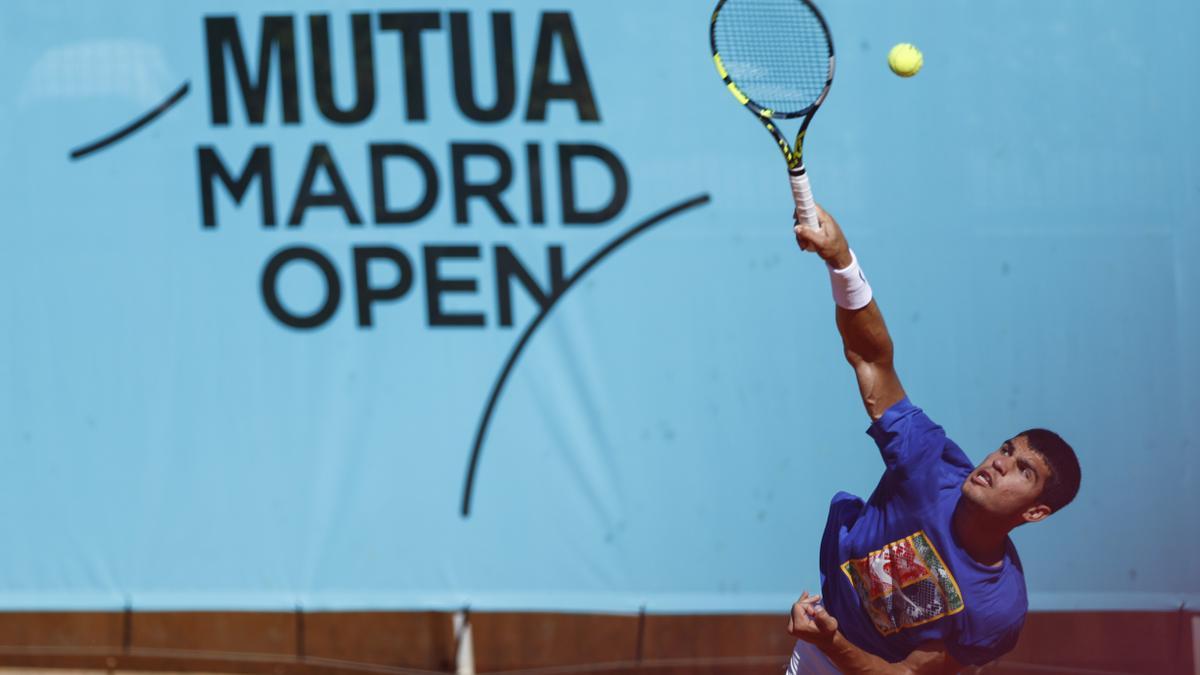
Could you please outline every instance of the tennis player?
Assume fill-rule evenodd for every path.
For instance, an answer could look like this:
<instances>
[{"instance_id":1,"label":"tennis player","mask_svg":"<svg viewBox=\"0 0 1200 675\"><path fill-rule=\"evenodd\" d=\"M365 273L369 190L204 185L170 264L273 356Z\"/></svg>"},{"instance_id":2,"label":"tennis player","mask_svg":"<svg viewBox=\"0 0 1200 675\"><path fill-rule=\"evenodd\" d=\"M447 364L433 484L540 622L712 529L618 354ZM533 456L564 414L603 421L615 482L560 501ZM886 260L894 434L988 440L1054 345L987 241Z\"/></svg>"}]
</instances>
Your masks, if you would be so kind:
<instances>
[{"instance_id":1,"label":"tennis player","mask_svg":"<svg viewBox=\"0 0 1200 675\"><path fill-rule=\"evenodd\" d=\"M1051 430L1031 429L1014 435L976 466L936 423L908 399L893 366L893 344L866 279L837 222L818 207L820 230L797 225L795 232L800 249L818 254L828 264L845 355L855 372L864 405L872 420L868 433L879 447L886 469L868 501L841 491L833 497L820 548L821 596L804 593L792 607L788 632L799 639L787 673L953 673L968 665L982 665L1010 651L1016 643L1027 611L1026 587L1020 559L1008 534L1020 525L1042 521L1072 501L1080 484L1080 468L1073 449Z\"/></svg>"}]
</instances>

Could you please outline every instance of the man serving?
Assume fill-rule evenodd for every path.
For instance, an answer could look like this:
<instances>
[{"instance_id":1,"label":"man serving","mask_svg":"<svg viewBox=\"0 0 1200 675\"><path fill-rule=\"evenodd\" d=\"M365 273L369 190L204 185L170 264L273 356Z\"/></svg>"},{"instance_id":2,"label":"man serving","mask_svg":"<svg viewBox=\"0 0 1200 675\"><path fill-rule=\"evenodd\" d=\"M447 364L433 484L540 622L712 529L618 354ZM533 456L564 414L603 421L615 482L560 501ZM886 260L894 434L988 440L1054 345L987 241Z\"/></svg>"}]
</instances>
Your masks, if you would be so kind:
<instances>
[{"instance_id":1,"label":"man serving","mask_svg":"<svg viewBox=\"0 0 1200 675\"><path fill-rule=\"evenodd\" d=\"M1021 561L1008 535L1016 526L1041 521L1066 506L1078 492L1081 471L1073 449L1051 430L1028 429L1005 441L976 467L942 429L908 399L894 370L892 341L870 287L836 220L819 208L820 229L795 226L799 248L818 254L828 265L846 359L855 371L863 403L873 422L867 432L879 447L886 469L868 501L841 491L832 500L820 548L821 596L804 595L793 605L788 630L798 641L787 673L954 673L966 665L981 665L999 657L1014 647L1028 609Z\"/></svg>"}]
</instances>

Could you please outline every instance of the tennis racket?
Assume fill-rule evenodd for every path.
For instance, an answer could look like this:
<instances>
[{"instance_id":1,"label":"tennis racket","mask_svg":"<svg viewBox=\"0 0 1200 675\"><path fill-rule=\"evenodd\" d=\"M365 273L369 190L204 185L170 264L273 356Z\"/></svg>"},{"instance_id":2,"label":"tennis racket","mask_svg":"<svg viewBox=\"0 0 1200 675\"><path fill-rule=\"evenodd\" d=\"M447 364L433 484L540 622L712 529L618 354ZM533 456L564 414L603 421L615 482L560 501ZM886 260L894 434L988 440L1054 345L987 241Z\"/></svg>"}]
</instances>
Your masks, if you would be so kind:
<instances>
[{"instance_id":1,"label":"tennis racket","mask_svg":"<svg viewBox=\"0 0 1200 675\"><path fill-rule=\"evenodd\" d=\"M735 98L754 114L774 138L785 158L799 222L813 228L819 228L816 209L802 155L804 138L810 122L829 92L833 79L835 64L834 49L827 24L815 5L808 0L719 0L711 19L710 38L714 61L718 72ZM790 145L774 120L804 117L794 143Z\"/></svg>"}]
</instances>

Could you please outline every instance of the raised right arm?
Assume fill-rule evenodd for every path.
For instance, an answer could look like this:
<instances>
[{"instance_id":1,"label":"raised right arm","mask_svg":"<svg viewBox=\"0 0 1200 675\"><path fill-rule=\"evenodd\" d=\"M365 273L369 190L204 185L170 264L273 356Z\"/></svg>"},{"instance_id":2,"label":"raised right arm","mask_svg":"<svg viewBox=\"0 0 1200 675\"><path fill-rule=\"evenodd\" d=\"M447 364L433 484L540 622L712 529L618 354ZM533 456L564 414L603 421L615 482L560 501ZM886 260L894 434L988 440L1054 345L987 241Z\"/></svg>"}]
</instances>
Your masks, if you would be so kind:
<instances>
[{"instance_id":1,"label":"raised right arm","mask_svg":"<svg viewBox=\"0 0 1200 675\"><path fill-rule=\"evenodd\" d=\"M878 419L889 407L904 398L905 393L894 368L892 341L877 303L873 299L837 221L818 206L818 216L822 228L814 230L801 225L795 227L797 242L802 250L814 252L820 256L829 267L837 301L836 324L842 337L845 356L855 372L863 403L872 420ZM861 306L865 298L870 300Z\"/></svg>"}]
</instances>

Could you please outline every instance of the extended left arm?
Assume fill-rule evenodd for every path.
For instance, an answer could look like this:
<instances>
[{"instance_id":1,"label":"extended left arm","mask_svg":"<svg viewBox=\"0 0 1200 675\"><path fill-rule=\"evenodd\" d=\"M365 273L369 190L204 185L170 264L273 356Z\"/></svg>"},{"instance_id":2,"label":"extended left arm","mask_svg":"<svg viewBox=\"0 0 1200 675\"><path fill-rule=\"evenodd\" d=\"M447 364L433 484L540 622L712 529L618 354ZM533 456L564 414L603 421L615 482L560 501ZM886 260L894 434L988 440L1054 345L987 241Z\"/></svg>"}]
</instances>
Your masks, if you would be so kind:
<instances>
[{"instance_id":1,"label":"extended left arm","mask_svg":"<svg viewBox=\"0 0 1200 675\"><path fill-rule=\"evenodd\" d=\"M820 596L809 596L806 591L793 606L787 629L791 635L815 645L846 675L952 675L963 668L946 650L942 643L933 641L920 644L903 662L891 663L858 647L845 638L838 629L837 619L831 615L819 604Z\"/></svg>"}]
</instances>

